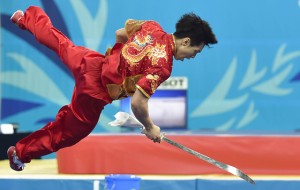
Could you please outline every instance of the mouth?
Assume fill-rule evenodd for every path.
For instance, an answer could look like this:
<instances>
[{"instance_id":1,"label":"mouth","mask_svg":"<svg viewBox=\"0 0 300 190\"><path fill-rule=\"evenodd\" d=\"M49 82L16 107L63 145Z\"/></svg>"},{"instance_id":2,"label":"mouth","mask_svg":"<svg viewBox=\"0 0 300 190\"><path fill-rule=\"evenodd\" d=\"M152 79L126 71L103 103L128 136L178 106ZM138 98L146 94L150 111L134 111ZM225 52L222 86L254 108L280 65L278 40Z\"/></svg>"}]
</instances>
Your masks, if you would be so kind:
<instances>
[{"instance_id":1,"label":"mouth","mask_svg":"<svg viewBox=\"0 0 300 190\"><path fill-rule=\"evenodd\" d=\"M175 57L176 61L177 60L183 61L184 59L185 58L181 58Z\"/></svg>"},{"instance_id":2,"label":"mouth","mask_svg":"<svg viewBox=\"0 0 300 190\"><path fill-rule=\"evenodd\" d=\"M175 60L185 61L184 60L184 58L179 58L181 57L174 56Z\"/></svg>"}]
</instances>

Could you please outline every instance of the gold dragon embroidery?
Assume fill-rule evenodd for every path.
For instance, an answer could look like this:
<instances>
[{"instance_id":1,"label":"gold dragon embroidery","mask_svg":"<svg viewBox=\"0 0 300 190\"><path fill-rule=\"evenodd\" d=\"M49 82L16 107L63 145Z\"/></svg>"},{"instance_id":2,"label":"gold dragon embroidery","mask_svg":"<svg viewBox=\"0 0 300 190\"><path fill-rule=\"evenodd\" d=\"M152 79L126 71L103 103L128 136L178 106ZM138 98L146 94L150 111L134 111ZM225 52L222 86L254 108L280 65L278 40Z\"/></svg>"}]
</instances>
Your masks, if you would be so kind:
<instances>
[{"instance_id":1,"label":"gold dragon embroidery","mask_svg":"<svg viewBox=\"0 0 300 190\"><path fill-rule=\"evenodd\" d=\"M164 58L167 62L167 55L165 49L166 45L161 45L157 42L154 47L151 45L152 41L152 37L149 35L144 35L140 33L134 37L133 41L127 44L123 47L122 52L123 57L127 60L130 66L131 67L136 66L147 54L152 63L152 65L156 65L158 63L159 59Z\"/></svg>"}]
</instances>

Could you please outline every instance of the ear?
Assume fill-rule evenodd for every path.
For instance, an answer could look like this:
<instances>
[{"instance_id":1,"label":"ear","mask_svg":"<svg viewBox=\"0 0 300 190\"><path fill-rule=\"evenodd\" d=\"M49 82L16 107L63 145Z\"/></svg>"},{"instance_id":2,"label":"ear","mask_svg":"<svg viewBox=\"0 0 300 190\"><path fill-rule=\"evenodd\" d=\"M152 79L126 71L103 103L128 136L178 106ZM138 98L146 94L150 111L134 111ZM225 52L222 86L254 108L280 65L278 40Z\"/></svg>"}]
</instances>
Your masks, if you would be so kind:
<instances>
[{"instance_id":1,"label":"ear","mask_svg":"<svg viewBox=\"0 0 300 190\"><path fill-rule=\"evenodd\" d=\"M184 39L183 37L182 44L184 46L189 46L191 43L191 39L189 37L185 37Z\"/></svg>"}]
</instances>

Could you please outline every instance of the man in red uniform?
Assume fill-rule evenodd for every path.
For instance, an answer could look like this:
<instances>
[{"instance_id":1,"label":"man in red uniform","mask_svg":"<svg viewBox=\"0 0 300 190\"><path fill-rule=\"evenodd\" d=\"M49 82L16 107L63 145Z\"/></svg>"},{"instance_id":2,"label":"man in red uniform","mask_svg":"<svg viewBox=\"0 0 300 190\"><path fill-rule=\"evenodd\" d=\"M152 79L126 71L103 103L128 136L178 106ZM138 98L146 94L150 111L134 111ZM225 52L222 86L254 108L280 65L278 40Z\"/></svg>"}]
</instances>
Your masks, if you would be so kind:
<instances>
[{"instance_id":1,"label":"man in red uniform","mask_svg":"<svg viewBox=\"0 0 300 190\"><path fill-rule=\"evenodd\" d=\"M55 121L49 123L41 129L34 132L9 148L7 152L11 169L18 171L24 170L24 163L29 163L32 159L55 152L64 147L72 146L91 133L97 123L104 106L115 100L132 96L131 107L135 116L145 127L144 132L148 138L155 142L160 142L160 128L153 123L148 112L148 101L159 85L169 77L172 71L173 56L176 60L183 60L187 58L194 58L206 45L218 43L209 25L193 13L183 15L176 25L176 32L168 35L157 22L148 21L127 20L124 28L116 31L116 44L104 55L86 48L74 45L67 37L54 27L45 12L39 7L31 6L25 12L15 11L10 20L22 29L30 32L35 36L36 40L54 51L73 74L75 81L75 85L71 103L62 107L57 114Z\"/></svg>"}]
</instances>

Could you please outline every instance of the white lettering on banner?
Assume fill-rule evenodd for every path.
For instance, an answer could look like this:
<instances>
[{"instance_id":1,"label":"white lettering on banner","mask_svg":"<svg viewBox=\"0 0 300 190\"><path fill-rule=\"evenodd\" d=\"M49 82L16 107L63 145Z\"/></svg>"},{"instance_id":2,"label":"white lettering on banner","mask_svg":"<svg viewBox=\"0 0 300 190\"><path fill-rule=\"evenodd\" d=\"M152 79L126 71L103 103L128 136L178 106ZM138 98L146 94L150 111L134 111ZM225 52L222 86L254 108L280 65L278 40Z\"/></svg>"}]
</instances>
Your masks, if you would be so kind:
<instances>
[{"instance_id":1,"label":"white lettering on banner","mask_svg":"<svg viewBox=\"0 0 300 190\"><path fill-rule=\"evenodd\" d=\"M187 89L188 85L188 81L187 77L170 77L170 78L163 82L158 88L159 89L165 89L174 90L174 89L178 90Z\"/></svg>"}]
</instances>

